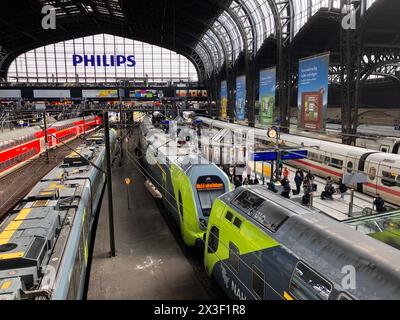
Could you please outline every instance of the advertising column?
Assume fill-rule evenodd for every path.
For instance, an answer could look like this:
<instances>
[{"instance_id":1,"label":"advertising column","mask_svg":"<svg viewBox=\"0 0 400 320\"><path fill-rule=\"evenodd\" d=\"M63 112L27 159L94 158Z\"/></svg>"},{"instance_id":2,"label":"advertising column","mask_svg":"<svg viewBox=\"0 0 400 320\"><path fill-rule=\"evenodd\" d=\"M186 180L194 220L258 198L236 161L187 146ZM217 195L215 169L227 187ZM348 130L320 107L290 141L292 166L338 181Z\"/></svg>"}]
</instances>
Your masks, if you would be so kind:
<instances>
[{"instance_id":1,"label":"advertising column","mask_svg":"<svg viewBox=\"0 0 400 320\"><path fill-rule=\"evenodd\" d=\"M276 79L276 68L265 69L260 71L260 79L259 98L260 106L259 119L259 123L265 125L269 125L274 124L275 103Z\"/></svg>"},{"instance_id":2,"label":"advertising column","mask_svg":"<svg viewBox=\"0 0 400 320\"><path fill-rule=\"evenodd\" d=\"M328 83L329 61L330 56L329 53L319 55L303 59L299 61L299 73L298 96L298 127L302 129L307 129L320 131L325 130L326 126L328 95Z\"/></svg>"},{"instance_id":3,"label":"advertising column","mask_svg":"<svg viewBox=\"0 0 400 320\"><path fill-rule=\"evenodd\" d=\"M235 103L236 115L236 120L242 121L245 120L246 114L246 107L245 109L246 101L246 76L244 75L236 78L236 99Z\"/></svg>"},{"instance_id":4,"label":"advertising column","mask_svg":"<svg viewBox=\"0 0 400 320\"><path fill-rule=\"evenodd\" d=\"M221 84L221 118L222 120L226 120L227 118L227 110L228 98L227 81L222 81Z\"/></svg>"}]
</instances>

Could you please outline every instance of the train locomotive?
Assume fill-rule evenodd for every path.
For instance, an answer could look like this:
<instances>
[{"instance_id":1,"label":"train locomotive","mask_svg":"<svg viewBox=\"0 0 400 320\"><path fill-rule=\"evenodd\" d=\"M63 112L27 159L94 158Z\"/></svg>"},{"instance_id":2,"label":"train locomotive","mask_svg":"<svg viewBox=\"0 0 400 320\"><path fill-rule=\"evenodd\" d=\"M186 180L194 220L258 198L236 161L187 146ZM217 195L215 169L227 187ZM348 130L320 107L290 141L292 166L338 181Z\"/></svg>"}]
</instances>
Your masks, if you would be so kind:
<instances>
[{"instance_id":1,"label":"train locomotive","mask_svg":"<svg viewBox=\"0 0 400 320\"><path fill-rule=\"evenodd\" d=\"M101 168L105 171L105 157L104 134L99 132L87 139L86 144L82 145L74 152L65 158L63 162L46 175L14 209L0 226L0 300L39 299L51 299L58 300L83 299L93 227L106 179L105 174L96 168ZM116 139L116 131L110 130L110 142L113 149Z\"/></svg>"},{"instance_id":2,"label":"train locomotive","mask_svg":"<svg viewBox=\"0 0 400 320\"><path fill-rule=\"evenodd\" d=\"M155 127L149 117L145 117L140 128L140 150L142 162L150 180L162 195L162 202L180 229L183 241L188 247L203 247L206 229L213 202L219 196L229 191L231 187L230 182L226 174L218 167L197 154L197 145L186 136L182 137L172 132L173 137L159 128Z\"/></svg>"},{"instance_id":3,"label":"train locomotive","mask_svg":"<svg viewBox=\"0 0 400 320\"><path fill-rule=\"evenodd\" d=\"M285 146L304 149L308 151L308 159L287 161L288 165L308 171L309 170L315 174L324 177L330 176L336 183L345 173L364 173L368 178L368 182L353 185L352 187L358 191L374 196L378 194L386 201L398 206L400 205L400 155L396 154L386 153L376 150L344 145L338 143L288 134L281 134L280 140ZM266 145L276 142L267 137L267 131L259 128L250 128L243 126L210 119L202 117L197 118L211 128L225 129L226 128L236 131L242 131L246 136L251 130L256 142ZM263 168L263 172L268 171Z\"/></svg>"},{"instance_id":4,"label":"train locomotive","mask_svg":"<svg viewBox=\"0 0 400 320\"><path fill-rule=\"evenodd\" d=\"M400 299L400 252L396 246L391 246L378 239L393 231L394 225L387 226L387 230L378 229L369 236L347 225L336 221L296 202L281 197L271 192L261 185L239 188L218 198L214 204L208 224L204 262L208 275L215 280L230 298L244 300L354 300Z\"/></svg>"},{"instance_id":5,"label":"train locomotive","mask_svg":"<svg viewBox=\"0 0 400 320\"><path fill-rule=\"evenodd\" d=\"M45 136L45 131L38 126L35 126L8 132L0 135L0 177L4 176L21 167L28 163L28 161L32 160L38 157L46 151ZM85 133L89 133L95 130L102 122L101 116L91 116L84 119L80 118L66 120L57 122L47 128L48 148L53 149L80 136Z\"/></svg>"}]
</instances>

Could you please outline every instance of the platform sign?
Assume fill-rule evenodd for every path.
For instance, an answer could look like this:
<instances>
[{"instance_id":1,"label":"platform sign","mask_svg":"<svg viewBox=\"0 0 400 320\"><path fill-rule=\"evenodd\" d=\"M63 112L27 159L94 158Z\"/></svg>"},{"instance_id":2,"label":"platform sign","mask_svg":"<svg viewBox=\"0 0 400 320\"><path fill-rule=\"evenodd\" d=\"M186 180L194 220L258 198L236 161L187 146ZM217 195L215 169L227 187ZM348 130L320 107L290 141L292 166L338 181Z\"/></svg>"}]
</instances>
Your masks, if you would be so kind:
<instances>
[{"instance_id":1,"label":"platform sign","mask_svg":"<svg viewBox=\"0 0 400 320\"><path fill-rule=\"evenodd\" d=\"M281 160L290 160L303 159L307 158L308 154L308 150L293 150L289 151L281 151ZM257 162L260 161L276 161L278 158L278 152L274 151L270 152L258 152L253 154L253 161Z\"/></svg>"},{"instance_id":2,"label":"platform sign","mask_svg":"<svg viewBox=\"0 0 400 320\"><path fill-rule=\"evenodd\" d=\"M227 115L228 97L228 93L227 82L226 80L221 82L221 94L220 92L221 98L220 96L221 102L221 119L225 120L227 119Z\"/></svg>"},{"instance_id":3,"label":"platform sign","mask_svg":"<svg viewBox=\"0 0 400 320\"><path fill-rule=\"evenodd\" d=\"M306 129L322 131L326 129L327 110L328 98L328 78L330 53L325 53L323 54L303 59L299 61L298 102L298 127L302 129Z\"/></svg>"},{"instance_id":4,"label":"platform sign","mask_svg":"<svg viewBox=\"0 0 400 320\"><path fill-rule=\"evenodd\" d=\"M260 161L276 161L277 159L277 152L259 152L253 154L253 161L257 162Z\"/></svg>"},{"instance_id":5,"label":"platform sign","mask_svg":"<svg viewBox=\"0 0 400 320\"><path fill-rule=\"evenodd\" d=\"M282 154L281 159L284 160L291 160L304 159L308 157L308 151L306 150L297 150L293 151L283 151Z\"/></svg>"},{"instance_id":6,"label":"platform sign","mask_svg":"<svg viewBox=\"0 0 400 320\"><path fill-rule=\"evenodd\" d=\"M260 80L259 97L260 107L259 120L260 124L266 125L270 125L274 123L275 104L276 98L275 100L276 82L276 68L265 69L260 71Z\"/></svg>"},{"instance_id":7,"label":"platform sign","mask_svg":"<svg viewBox=\"0 0 400 320\"><path fill-rule=\"evenodd\" d=\"M246 103L246 76L244 75L236 78L236 98L235 102L236 116L236 120L242 121L245 120L246 114L246 107L245 109Z\"/></svg>"}]
</instances>

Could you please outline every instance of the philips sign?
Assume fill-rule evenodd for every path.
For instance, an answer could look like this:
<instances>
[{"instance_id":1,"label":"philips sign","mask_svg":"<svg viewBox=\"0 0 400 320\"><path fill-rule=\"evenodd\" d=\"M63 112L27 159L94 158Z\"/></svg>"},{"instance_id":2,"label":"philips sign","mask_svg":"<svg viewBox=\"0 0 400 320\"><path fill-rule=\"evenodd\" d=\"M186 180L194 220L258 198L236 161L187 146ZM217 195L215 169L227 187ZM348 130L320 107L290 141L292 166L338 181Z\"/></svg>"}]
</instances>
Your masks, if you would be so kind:
<instances>
[{"instance_id":1,"label":"philips sign","mask_svg":"<svg viewBox=\"0 0 400 320\"><path fill-rule=\"evenodd\" d=\"M77 66L84 63L84 66L112 67L116 66L118 67L124 65L128 67L135 67L136 65L135 56L133 55L126 56L122 55L73 55L73 66Z\"/></svg>"}]
</instances>

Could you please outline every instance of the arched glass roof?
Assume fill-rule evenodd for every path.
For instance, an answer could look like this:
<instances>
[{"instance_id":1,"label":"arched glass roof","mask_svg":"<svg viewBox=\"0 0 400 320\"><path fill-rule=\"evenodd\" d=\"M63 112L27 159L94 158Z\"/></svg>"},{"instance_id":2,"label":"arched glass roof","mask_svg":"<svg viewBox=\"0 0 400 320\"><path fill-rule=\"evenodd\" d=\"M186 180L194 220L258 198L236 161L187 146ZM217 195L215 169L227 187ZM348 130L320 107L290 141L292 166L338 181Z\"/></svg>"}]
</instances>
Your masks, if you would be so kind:
<instances>
[{"instance_id":1,"label":"arched glass roof","mask_svg":"<svg viewBox=\"0 0 400 320\"><path fill-rule=\"evenodd\" d=\"M187 58L172 51L142 42L107 34L95 35L56 43L32 50L21 55L12 62L8 71L8 82L37 82L58 83L79 82L84 83L115 82L121 79L147 79L152 82L182 81L191 82L198 82L198 76L196 68ZM118 55L125 57L133 55L136 63L134 68L126 62L118 64L111 62L111 56L115 57ZM74 55L96 57L93 61L74 63ZM206 65L210 65L211 61L205 61ZM106 61L101 60L106 56ZM100 56L100 61L96 59Z\"/></svg>"},{"instance_id":2,"label":"arched glass roof","mask_svg":"<svg viewBox=\"0 0 400 320\"><path fill-rule=\"evenodd\" d=\"M234 0L212 24L210 30L204 33L201 41L207 45L216 66L207 66L208 72L219 71L225 60L235 63L241 52L247 49L248 53L256 55L268 37L276 35L276 23L273 12L276 12L275 16L281 25L282 34L289 39L293 39L300 30L308 21L313 16L322 8L333 10L339 10L341 5L341 0ZM202 57L202 61L206 63L212 62L205 49L198 46L195 49L198 55ZM365 2L365 9L367 9L377 0L360 0Z\"/></svg>"}]
</instances>

